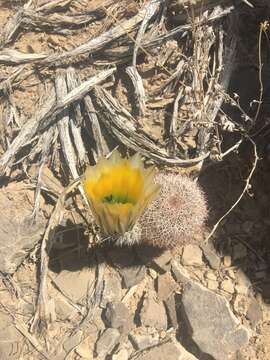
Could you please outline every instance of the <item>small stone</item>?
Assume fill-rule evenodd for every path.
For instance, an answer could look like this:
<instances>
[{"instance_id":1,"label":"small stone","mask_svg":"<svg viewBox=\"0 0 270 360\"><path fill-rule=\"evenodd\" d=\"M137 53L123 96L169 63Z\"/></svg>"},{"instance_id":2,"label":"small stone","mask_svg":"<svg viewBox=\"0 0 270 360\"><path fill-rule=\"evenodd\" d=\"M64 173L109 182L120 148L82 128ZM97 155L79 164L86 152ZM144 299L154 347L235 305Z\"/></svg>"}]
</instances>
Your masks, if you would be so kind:
<instances>
[{"instance_id":1,"label":"small stone","mask_svg":"<svg viewBox=\"0 0 270 360\"><path fill-rule=\"evenodd\" d=\"M148 272L152 279L156 279L158 276L158 274L154 269L150 268L149 267Z\"/></svg>"},{"instance_id":2,"label":"small stone","mask_svg":"<svg viewBox=\"0 0 270 360\"><path fill-rule=\"evenodd\" d=\"M131 317L128 309L125 304L124 304L120 302L109 302L106 307L105 316L106 322L109 327L118 329L121 334L126 333L129 331L131 324Z\"/></svg>"},{"instance_id":3,"label":"small stone","mask_svg":"<svg viewBox=\"0 0 270 360\"><path fill-rule=\"evenodd\" d=\"M221 289L227 292L228 293L233 294L234 292L234 285L231 279L224 279L226 280L222 281L221 285Z\"/></svg>"},{"instance_id":4,"label":"small stone","mask_svg":"<svg viewBox=\"0 0 270 360\"><path fill-rule=\"evenodd\" d=\"M185 349L181 344L175 341L170 341L157 346L153 347L148 350L146 350L140 354L139 355L136 359L139 360L192 360L196 360L197 358L186 350Z\"/></svg>"},{"instance_id":5,"label":"small stone","mask_svg":"<svg viewBox=\"0 0 270 360\"><path fill-rule=\"evenodd\" d=\"M63 321L67 320L74 316L76 312L76 311L73 306L68 303L67 301L62 298L55 297L55 311L57 315L57 318Z\"/></svg>"},{"instance_id":6,"label":"small stone","mask_svg":"<svg viewBox=\"0 0 270 360\"><path fill-rule=\"evenodd\" d=\"M155 300L153 294L150 293L149 296L144 298L143 305L140 315L141 324L144 326L149 327L153 327L159 330L165 329L166 331L167 327L167 318L165 309L163 303Z\"/></svg>"},{"instance_id":7,"label":"small stone","mask_svg":"<svg viewBox=\"0 0 270 360\"><path fill-rule=\"evenodd\" d=\"M76 335L71 336L63 343L63 347L66 352L68 353L68 352L79 344L80 344L82 337L82 333L83 332L79 331L74 334Z\"/></svg>"},{"instance_id":8,"label":"small stone","mask_svg":"<svg viewBox=\"0 0 270 360\"><path fill-rule=\"evenodd\" d=\"M136 351L137 350L143 350L150 347L157 345L159 341L159 337L158 333L150 334L143 334L131 333L130 335L130 339Z\"/></svg>"},{"instance_id":9,"label":"small stone","mask_svg":"<svg viewBox=\"0 0 270 360\"><path fill-rule=\"evenodd\" d=\"M169 298L167 298L165 302L165 306L167 311L169 327L173 327L175 329L179 328L178 327L178 323L177 308L176 299L176 295L172 294Z\"/></svg>"},{"instance_id":10,"label":"small stone","mask_svg":"<svg viewBox=\"0 0 270 360\"><path fill-rule=\"evenodd\" d=\"M253 297L249 305L246 316L247 316L247 319L250 320L251 323L254 328L259 322L263 320L263 313L259 303Z\"/></svg>"},{"instance_id":11,"label":"small stone","mask_svg":"<svg viewBox=\"0 0 270 360\"><path fill-rule=\"evenodd\" d=\"M233 248L233 258L234 260L238 260L246 257L247 255L247 250L246 246L242 245L244 244L238 243L240 244L236 244Z\"/></svg>"},{"instance_id":12,"label":"small stone","mask_svg":"<svg viewBox=\"0 0 270 360\"><path fill-rule=\"evenodd\" d=\"M71 271L65 270L61 271L59 275L54 279L56 286L74 302L77 303L84 304L89 286L93 282L95 278L94 270L93 272L90 268L85 268L79 271Z\"/></svg>"},{"instance_id":13,"label":"small stone","mask_svg":"<svg viewBox=\"0 0 270 360\"><path fill-rule=\"evenodd\" d=\"M144 265L140 266L133 266L126 268L122 268L120 269L120 273L122 277L123 281L123 284L125 288L129 288L141 282L145 277L146 272L145 267Z\"/></svg>"},{"instance_id":14,"label":"small stone","mask_svg":"<svg viewBox=\"0 0 270 360\"><path fill-rule=\"evenodd\" d=\"M223 360L228 358L229 354L235 352L248 344L250 335L248 329L241 325L230 309L228 301L223 297L205 288L201 285L192 281L185 285L182 297L182 302L183 320L188 322L186 328L187 334L197 345L202 352L207 354L217 360Z\"/></svg>"},{"instance_id":15,"label":"small stone","mask_svg":"<svg viewBox=\"0 0 270 360\"><path fill-rule=\"evenodd\" d=\"M120 338L120 334L118 330L111 328L107 328L102 334L97 341L96 346L96 353L100 358L104 358L111 353L114 348L117 344Z\"/></svg>"},{"instance_id":16,"label":"small stone","mask_svg":"<svg viewBox=\"0 0 270 360\"><path fill-rule=\"evenodd\" d=\"M184 284L190 281L191 279L187 271L182 265L178 263L174 260L172 262L172 271L174 278L175 279L177 283L181 283Z\"/></svg>"},{"instance_id":17,"label":"small stone","mask_svg":"<svg viewBox=\"0 0 270 360\"><path fill-rule=\"evenodd\" d=\"M184 247L184 248L182 256L182 264L188 266L202 266L203 264L202 255L202 251L197 245L189 244Z\"/></svg>"},{"instance_id":18,"label":"small stone","mask_svg":"<svg viewBox=\"0 0 270 360\"><path fill-rule=\"evenodd\" d=\"M231 267L232 263L231 257L230 255L226 255L225 257L224 255L223 262L224 265L227 269L227 267Z\"/></svg>"},{"instance_id":19,"label":"small stone","mask_svg":"<svg viewBox=\"0 0 270 360\"><path fill-rule=\"evenodd\" d=\"M235 287L235 291L239 294L244 295L248 295L249 291L248 287L245 285L241 285L237 284Z\"/></svg>"},{"instance_id":20,"label":"small stone","mask_svg":"<svg viewBox=\"0 0 270 360\"><path fill-rule=\"evenodd\" d=\"M159 276L157 280L157 292L159 300L163 301L165 300L176 290L177 286L176 282L174 280L170 272L168 272L164 274Z\"/></svg>"},{"instance_id":21,"label":"small stone","mask_svg":"<svg viewBox=\"0 0 270 360\"><path fill-rule=\"evenodd\" d=\"M129 354L127 349L123 348L124 349L121 349L114 354L113 355L111 359L114 360L128 360L129 358Z\"/></svg>"},{"instance_id":22,"label":"small stone","mask_svg":"<svg viewBox=\"0 0 270 360\"><path fill-rule=\"evenodd\" d=\"M235 273L233 269L228 269L227 272L228 276L232 279L235 280Z\"/></svg>"},{"instance_id":23,"label":"small stone","mask_svg":"<svg viewBox=\"0 0 270 360\"><path fill-rule=\"evenodd\" d=\"M170 270L171 268L171 264L172 256L171 251L167 250L168 251L164 251L160 256L154 258L153 260L153 264L157 266L158 269L162 272L166 272Z\"/></svg>"},{"instance_id":24,"label":"small stone","mask_svg":"<svg viewBox=\"0 0 270 360\"><path fill-rule=\"evenodd\" d=\"M207 280L207 288L210 290L216 291L217 290L219 285L217 281L213 280Z\"/></svg>"},{"instance_id":25,"label":"small stone","mask_svg":"<svg viewBox=\"0 0 270 360\"><path fill-rule=\"evenodd\" d=\"M240 315L245 315L247 311L247 298L245 296L241 295L236 295L234 302L234 308L235 312L239 314Z\"/></svg>"},{"instance_id":26,"label":"small stone","mask_svg":"<svg viewBox=\"0 0 270 360\"><path fill-rule=\"evenodd\" d=\"M122 296L122 291L121 282L119 278L117 276L111 275L111 276L105 278L104 289L102 295L101 304L99 305L103 308L106 308L107 303L110 302L116 301L120 301Z\"/></svg>"},{"instance_id":27,"label":"small stone","mask_svg":"<svg viewBox=\"0 0 270 360\"><path fill-rule=\"evenodd\" d=\"M207 271L205 274L205 277L206 279L216 281L217 279L215 274L211 271Z\"/></svg>"},{"instance_id":28,"label":"small stone","mask_svg":"<svg viewBox=\"0 0 270 360\"><path fill-rule=\"evenodd\" d=\"M213 245L210 243L205 244L207 245L202 245L202 247L204 255L212 269L216 270L219 269L220 265L220 258L216 252Z\"/></svg>"}]
</instances>

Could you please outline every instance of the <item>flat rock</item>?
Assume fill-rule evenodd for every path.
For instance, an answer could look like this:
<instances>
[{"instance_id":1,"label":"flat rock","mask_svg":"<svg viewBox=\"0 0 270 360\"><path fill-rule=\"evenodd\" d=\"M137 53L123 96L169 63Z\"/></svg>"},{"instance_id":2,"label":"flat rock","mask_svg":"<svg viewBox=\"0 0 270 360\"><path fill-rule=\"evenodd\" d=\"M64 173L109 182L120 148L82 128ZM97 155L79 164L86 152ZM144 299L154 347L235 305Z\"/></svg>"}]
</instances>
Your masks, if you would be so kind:
<instances>
[{"instance_id":1,"label":"flat rock","mask_svg":"<svg viewBox=\"0 0 270 360\"><path fill-rule=\"evenodd\" d=\"M209 264L211 268L215 270L219 269L221 261L221 260L216 251L212 243L208 243L201 246L205 257Z\"/></svg>"},{"instance_id":2,"label":"flat rock","mask_svg":"<svg viewBox=\"0 0 270 360\"><path fill-rule=\"evenodd\" d=\"M181 344L176 342L177 341L169 341L171 342L164 343L158 346L152 347L151 349L147 350L141 354L135 359L139 360L192 360L196 360L197 358L186 350Z\"/></svg>"},{"instance_id":3,"label":"flat rock","mask_svg":"<svg viewBox=\"0 0 270 360\"><path fill-rule=\"evenodd\" d=\"M85 268L78 271L71 271L65 270L61 271L59 275L54 279L56 286L69 298L76 303L84 304L87 294L87 292L91 284L95 279L95 275L94 270L89 268Z\"/></svg>"},{"instance_id":4,"label":"flat rock","mask_svg":"<svg viewBox=\"0 0 270 360\"><path fill-rule=\"evenodd\" d=\"M144 265L136 266L135 264L134 266L122 268L120 269L120 273L122 277L124 287L127 288L129 288L139 283L145 278L146 270Z\"/></svg>"},{"instance_id":5,"label":"flat rock","mask_svg":"<svg viewBox=\"0 0 270 360\"><path fill-rule=\"evenodd\" d=\"M105 316L106 322L109 327L118 329L121 334L126 333L128 332L131 326L131 316L128 309L125 304L124 304L120 302L109 302L106 307Z\"/></svg>"},{"instance_id":6,"label":"flat rock","mask_svg":"<svg viewBox=\"0 0 270 360\"><path fill-rule=\"evenodd\" d=\"M105 278L105 279L101 302L100 305L102 308L106 308L106 306L108 302L120 301L122 296L122 292L121 281L119 277L115 275L111 274Z\"/></svg>"},{"instance_id":7,"label":"flat rock","mask_svg":"<svg viewBox=\"0 0 270 360\"><path fill-rule=\"evenodd\" d=\"M0 356L1 360L14 359L21 359L21 352L23 344L24 338L17 330L13 324L12 319L10 316L4 313L0 313Z\"/></svg>"},{"instance_id":8,"label":"flat rock","mask_svg":"<svg viewBox=\"0 0 270 360\"><path fill-rule=\"evenodd\" d=\"M184 248L182 256L182 264L188 266L203 266L202 251L199 246L193 244L189 244L184 247Z\"/></svg>"},{"instance_id":9,"label":"flat rock","mask_svg":"<svg viewBox=\"0 0 270 360\"><path fill-rule=\"evenodd\" d=\"M19 265L21 264L29 253L40 240L45 230L47 221L40 211L40 213L35 220L31 217L34 206L34 192L26 188L26 184L20 183L12 183L7 186L2 188L0 192L0 213L2 214L0 222L0 271L3 273L14 273Z\"/></svg>"},{"instance_id":10,"label":"flat rock","mask_svg":"<svg viewBox=\"0 0 270 360\"><path fill-rule=\"evenodd\" d=\"M159 336L158 333L150 334L139 334L135 332L131 332L133 333L130 333L130 338L131 342L136 350L143 350L147 348L152 347L158 344L159 340Z\"/></svg>"},{"instance_id":11,"label":"flat rock","mask_svg":"<svg viewBox=\"0 0 270 360\"><path fill-rule=\"evenodd\" d=\"M162 329L166 330L167 328L167 317L165 308L162 302L157 301L154 297L150 292L149 296L144 298L143 305L140 313L140 317L141 323L143 326L150 327L154 327L155 329L162 330Z\"/></svg>"},{"instance_id":12,"label":"flat rock","mask_svg":"<svg viewBox=\"0 0 270 360\"><path fill-rule=\"evenodd\" d=\"M64 350L68 353L69 352L78 345L80 344L82 337L82 331L79 331L74 334L74 335L69 337L63 344L63 346Z\"/></svg>"},{"instance_id":13,"label":"flat rock","mask_svg":"<svg viewBox=\"0 0 270 360\"><path fill-rule=\"evenodd\" d=\"M114 348L117 344L120 338L120 334L118 330L111 328L107 328L101 335L97 341L96 346L96 353L98 357L103 358L104 358L111 353Z\"/></svg>"},{"instance_id":14,"label":"flat rock","mask_svg":"<svg viewBox=\"0 0 270 360\"><path fill-rule=\"evenodd\" d=\"M116 352L118 353L113 354L111 359L114 360L128 360L129 358L129 353L127 349L123 348Z\"/></svg>"},{"instance_id":15,"label":"flat rock","mask_svg":"<svg viewBox=\"0 0 270 360\"><path fill-rule=\"evenodd\" d=\"M187 271L182 265L177 262L178 261L173 260L172 263L172 273L177 283L184 284L190 281L191 279L188 272Z\"/></svg>"},{"instance_id":16,"label":"flat rock","mask_svg":"<svg viewBox=\"0 0 270 360\"><path fill-rule=\"evenodd\" d=\"M159 300L163 301L169 298L169 297L177 288L177 284L173 278L170 272L167 272L167 273L160 275L157 279L157 292Z\"/></svg>"},{"instance_id":17,"label":"flat rock","mask_svg":"<svg viewBox=\"0 0 270 360\"><path fill-rule=\"evenodd\" d=\"M165 302L165 306L167 311L168 319L168 323L169 327L174 327L172 328L177 329L179 324L178 321L178 312L179 302L176 301L176 296L178 295L172 294L171 295Z\"/></svg>"},{"instance_id":18,"label":"flat rock","mask_svg":"<svg viewBox=\"0 0 270 360\"><path fill-rule=\"evenodd\" d=\"M256 299L254 298L252 298L248 307L247 313L246 315L248 319L251 323L254 328L262 319L263 321L263 313L260 305Z\"/></svg>"},{"instance_id":19,"label":"flat rock","mask_svg":"<svg viewBox=\"0 0 270 360\"><path fill-rule=\"evenodd\" d=\"M223 297L205 288L199 284L194 282L189 282L184 289L182 299L182 305L183 317L187 320L188 324L187 328L188 334L197 345L202 353L208 354L217 360L223 360L228 358L229 354L235 352L248 344L250 335L248 330L243 326L239 322L230 309L228 301Z\"/></svg>"}]
</instances>

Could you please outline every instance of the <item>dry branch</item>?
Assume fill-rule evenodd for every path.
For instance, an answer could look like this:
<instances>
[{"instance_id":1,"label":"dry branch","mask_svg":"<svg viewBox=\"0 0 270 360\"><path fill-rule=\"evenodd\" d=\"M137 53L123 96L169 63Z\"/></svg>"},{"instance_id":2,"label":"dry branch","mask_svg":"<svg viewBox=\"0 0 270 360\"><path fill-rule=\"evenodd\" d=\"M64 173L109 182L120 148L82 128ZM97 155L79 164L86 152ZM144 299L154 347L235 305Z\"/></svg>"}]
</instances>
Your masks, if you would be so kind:
<instances>
[{"instance_id":1,"label":"dry branch","mask_svg":"<svg viewBox=\"0 0 270 360\"><path fill-rule=\"evenodd\" d=\"M95 76L81 84L69 93L60 101L56 101L54 90L53 89L48 97L48 100L35 116L28 120L18 135L13 141L9 148L0 159L0 174L4 174L7 170L7 168L13 165L14 158L25 145L29 144L36 134L43 131L49 126L56 121L55 118L61 111L76 101L84 97L92 87L103 81L114 73L115 69L114 68L100 72Z\"/></svg>"}]
</instances>

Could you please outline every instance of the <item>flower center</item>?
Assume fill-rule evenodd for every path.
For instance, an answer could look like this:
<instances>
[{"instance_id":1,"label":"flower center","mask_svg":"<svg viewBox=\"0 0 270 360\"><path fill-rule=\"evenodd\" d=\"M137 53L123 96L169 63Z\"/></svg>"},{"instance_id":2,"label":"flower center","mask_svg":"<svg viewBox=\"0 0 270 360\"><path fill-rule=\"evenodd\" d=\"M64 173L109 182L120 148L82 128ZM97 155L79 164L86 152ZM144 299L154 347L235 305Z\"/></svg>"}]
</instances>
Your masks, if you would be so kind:
<instances>
[{"instance_id":1,"label":"flower center","mask_svg":"<svg viewBox=\"0 0 270 360\"><path fill-rule=\"evenodd\" d=\"M122 204L133 203L128 197L127 195L117 195L112 194L105 196L102 200L103 203L112 204Z\"/></svg>"}]
</instances>

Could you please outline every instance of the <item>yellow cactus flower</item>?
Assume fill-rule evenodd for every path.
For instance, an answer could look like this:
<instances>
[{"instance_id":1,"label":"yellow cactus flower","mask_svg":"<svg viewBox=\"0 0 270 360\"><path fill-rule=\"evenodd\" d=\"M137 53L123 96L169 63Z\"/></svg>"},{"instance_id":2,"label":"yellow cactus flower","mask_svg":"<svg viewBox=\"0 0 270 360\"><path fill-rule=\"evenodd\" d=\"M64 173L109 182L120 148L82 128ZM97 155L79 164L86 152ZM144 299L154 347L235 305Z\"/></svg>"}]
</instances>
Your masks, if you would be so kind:
<instances>
[{"instance_id":1,"label":"yellow cactus flower","mask_svg":"<svg viewBox=\"0 0 270 360\"><path fill-rule=\"evenodd\" d=\"M84 190L96 222L100 227L103 234L108 236L121 235L132 230L137 220L150 202L157 194L160 186L154 183L155 170L153 166L145 170L141 157L137 154L128 159L122 159L118 151L114 151L109 159L101 158L95 166L88 166L82 180Z\"/></svg>"}]
</instances>

